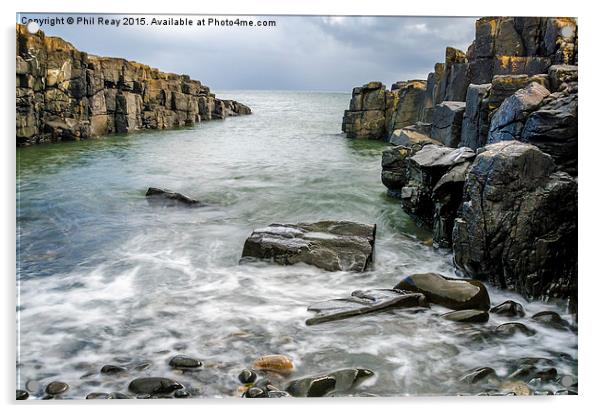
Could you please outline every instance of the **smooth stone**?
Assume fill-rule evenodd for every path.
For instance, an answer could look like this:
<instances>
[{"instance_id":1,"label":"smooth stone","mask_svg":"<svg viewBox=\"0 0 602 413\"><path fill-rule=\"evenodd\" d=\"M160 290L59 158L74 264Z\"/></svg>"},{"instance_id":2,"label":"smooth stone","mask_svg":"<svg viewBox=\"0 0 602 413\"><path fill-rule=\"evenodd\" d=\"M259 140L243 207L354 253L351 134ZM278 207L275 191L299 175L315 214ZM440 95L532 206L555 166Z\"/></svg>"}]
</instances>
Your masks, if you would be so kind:
<instances>
[{"instance_id":1,"label":"smooth stone","mask_svg":"<svg viewBox=\"0 0 602 413\"><path fill-rule=\"evenodd\" d=\"M536 370L535 366L528 364L524 364L526 365L522 365L508 376L509 379L526 379L531 378Z\"/></svg>"},{"instance_id":2,"label":"smooth stone","mask_svg":"<svg viewBox=\"0 0 602 413\"><path fill-rule=\"evenodd\" d=\"M578 392L577 392L573 390L567 389L563 389L565 390L559 390L554 393L554 395L578 395Z\"/></svg>"},{"instance_id":3,"label":"smooth stone","mask_svg":"<svg viewBox=\"0 0 602 413\"><path fill-rule=\"evenodd\" d=\"M177 398L188 398L190 397L190 393L187 391L183 389L179 389L174 392L174 397Z\"/></svg>"},{"instance_id":4,"label":"smooth stone","mask_svg":"<svg viewBox=\"0 0 602 413\"><path fill-rule=\"evenodd\" d=\"M25 400L29 398L29 394L27 391L19 389L17 389L16 392L16 400Z\"/></svg>"},{"instance_id":5,"label":"smooth stone","mask_svg":"<svg viewBox=\"0 0 602 413\"><path fill-rule=\"evenodd\" d=\"M548 368L550 369L540 370L535 372L534 374L534 378L540 379L543 381L551 381L556 380L557 376L558 376L557 369L555 368Z\"/></svg>"},{"instance_id":6,"label":"smooth stone","mask_svg":"<svg viewBox=\"0 0 602 413\"><path fill-rule=\"evenodd\" d=\"M123 367L119 366L111 365L105 365L101 368L100 373L110 375L123 373L127 371L127 369Z\"/></svg>"},{"instance_id":7,"label":"smooth stone","mask_svg":"<svg viewBox=\"0 0 602 413\"><path fill-rule=\"evenodd\" d=\"M271 371L279 373L290 373L294 369L294 365L292 360L286 356L282 355L266 355L259 358L255 360L253 364L253 368L259 370Z\"/></svg>"},{"instance_id":8,"label":"smooth stone","mask_svg":"<svg viewBox=\"0 0 602 413\"><path fill-rule=\"evenodd\" d=\"M192 369L201 367L203 365L201 361L190 357L182 356L175 356L169 361L169 365L174 368L183 369Z\"/></svg>"},{"instance_id":9,"label":"smooth stone","mask_svg":"<svg viewBox=\"0 0 602 413\"><path fill-rule=\"evenodd\" d=\"M460 379L460 381L470 384L476 383L492 375L497 378L497 375L494 369L490 367L479 367L466 372Z\"/></svg>"},{"instance_id":10,"label":"smooth stone","mask_svg":"<svg viewBox=\"0 0 602 413\"><path fill-rule=\"evenodd\" d=\"M461 310L449 312L442 315L441 317L448 320L459 322L487 322L489 319L489 314L487 311L475 310L470 310Z\"/></svg>"},{"instance_id":11,"label":"smooth stone","mask_svg":"<svg viewBox=\"0 0 602 413\"><path fill-rule=\"evenodd\" d=\"M570 323L563 319L558 313L551 311L542 311L532 316L532 319L542 324L558 329L563 329L570 328Z\"/></svg>"},{"instance_id":12,"label":"smooth stone","mask_svg":"<svg viewBox=\"0 0 602 413\"><path fill-rule=\"evenodd\" d=\"M505 323L500 325L496 327L495 332L500 335L507 336L512 336L518 333L523 334L527 336L532 336L536 334L534 330L521 323L512 322L510 323Z\"/></svg>"},{"instance_id":13,"label":"smooth stone","mask_svg":"<svg viewBox=\"0 0 602 413\"><path fill-rule=\"evenodd\" d=\"M202 206L201 202L197 200L191 198L185 195L165 189L151 187L147 189L146 196L148 200L154 203L159 202L163 203L167 205L171 205L180 204L188 206Z\"/></svg>"},{"instance_id":14,"label":"smooth stone","mask_svg":"<svg viewBox=\"0 0 602 413\"><path fill-rule=\"evenodd\" d=\"M308 377L294 380L287 384L285 390L291 395L295 397L322 397L332 392L346 392L352 388L364 379L375 375L372 371L365 369L344 369L327 374Z\"/></svg>"},{"instance_id":15,"label":"smooth stone","mask_svg":"<svg viewBox=\"0 0 602 413\"><path fill-rule=\"evenodd\" d=\"M119 392L111 392L109 395L109 399L131 399L131 397L126 394Z\"/></svg>"},{"instance_id":16,"label":"smooth stone","mask_svg":"<svg viewBox=\"0 0 602 413\"><path fill-rule=\"evenodd\" d=\"M489 295L485 286L481 282L476 280L448 278L436 273L413 274L405 278L394 287L395 289L404 290L421 293L425 295L429 303L433 303L455 310L475 309L485 311L489 310L490 304Z\"/></svg>"},{"instance_id":17,"label":"smooth stone","mask_svg":"<svg viewBox=\"0 0 602 413\"><path fill-rule=\"evenodd\" d=\"M258 387L250 387L243 395L243 397L248 398L266 398L267 396L267 392L262 389Z\"/></svg>"},{"instance_id":18,"label":"smooth stone","mask_svg":"<svg viewBox=\"0 0 602 413\"><path fill-rule=\"evenodd\" d=\"M502 384L500 389L504 392L508 392L518 396L527 396L532 394L532 391L527 384L521 381L508 381L503 383Z\"/></svg>"},{"instance_id":19,"label":"smooth stone","mask_svg":"<svg viewBox=\"0 0 602 413\"><path fill-rule=\"evenodd\" d=\"M254 383L257 379L257 375L254 371L247 369L243 369L238 376L239 381L244 384L249 384Z\"/></svg>"},{"instance_id":20,"label":"smooth stone","mask_svg":"<svg viewBox=\"0 0 602 413\"><path fill-rule=\"evenodd\" d=\"M313 304L307 310L317 314L306 321L306 325L312 325L383 311L396 308L423 307L428 307L427 301L424 295L420 293L410 293L402 291L390 289L376 289L378 290L354 291L350 297L330 300Z\"/></svg>"},{"instance_id":21,"label":"smooth stone","mask_svg":"<svg viewBox=\"0 0 602 413\"><path fill-rule=\"evenodd\" d=\"M86 394L86 399L108 399L110 398L108 393L98 392L94 392L87 395Z\"/></svg>"},{"instance_id":22,"label":"smooth stone","mask_svg":"<svg viewBox=\"0 0 602 413\"><path fill-rule=\"evenodd\" d=\"M149 394L137 394L136 397L136 399L151 399L151 395Z\"/></svg>"},{"instance_id":23,"label":"smooth stone","mask_svg":"<svg viewBox=\"0 0 602 413\"><path fill-rule=\"evenodd\" d=\"M54 382L49 383L46 388L46 393L50 395L56 395L64 393L69 389L69 385L65 383L57 381L52 381Z\"/></svg>"},{"instance_id":24,"label":"smooth stone","mask_svg":"<svg viewBox=\"0 0 602 413\"><path fill-rule=\"evenodd\" d=\"M508 300L490 309L490 313L508 317L525 317L525 312L523 307L521 304L511 300Z\"/></svg>"},{"instance_id":25,"label":"smooth stone","mask_svg":"<svg viewBox=\"0 0 602 413\"><path fill-rule=\"evenodd\" d=\"M271 390L273 391L268 391L267 396L269 398L277 398L290 397L290 394L285 391L277 390Z\"/></svg>"},{"instance_id":26,"label":"smooth stone","mask_svg":"<svg viewBox=\"0 0 602 413\"><path fill-rule=\"evenodd\" d=\"M181 384L171 379L159 377L141 377L133 380L128 387L129 391L136 394L146 394L153 395L170 393L176 390L184 388Z\"/></svg>"}]
</instances>

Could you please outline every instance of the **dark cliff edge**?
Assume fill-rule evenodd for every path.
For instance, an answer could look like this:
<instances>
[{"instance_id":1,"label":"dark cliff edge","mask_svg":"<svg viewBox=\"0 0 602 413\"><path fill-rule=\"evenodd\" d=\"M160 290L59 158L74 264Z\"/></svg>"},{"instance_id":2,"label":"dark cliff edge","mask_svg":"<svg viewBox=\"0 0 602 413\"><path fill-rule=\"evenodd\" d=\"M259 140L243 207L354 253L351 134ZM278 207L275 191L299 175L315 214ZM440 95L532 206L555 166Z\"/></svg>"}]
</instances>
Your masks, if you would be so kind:
<instances>
[{"instance_id":1,"label":"dark cliff edge","mask_svg":"<svg viewBox=\"0 0 602 413\"><path fill-rule=\"evenodd\" d=\"M568 299L570 311L577 311L577 188L578 36L576 19L564 17L485 17L475 22L475 39L466 52L449 47L445 50L445 62L436 64L426 80L398 81L389 90L380 82L373 81L353 89L349 109L345 111L342 128L349 138L382 139L394 145L382 154L382 181L391 196L400 199L402 208L418 222L432 230L434 247L452 248L456 268L465 275L486 280L499 287L514 290L526 297L546 300Z\"/></svg>"},{"instance_id":2,"label":"dark cliff edge","mask_svg":"<svg viewBox=\"0 0 602 413\"><path fill-rule=\"evenodd\" d=\"M58 37L48 37L41 31L31 35L24 25L18 24L16 30L16 143L19 147L38 143L85 139L115 133L125 133L146 129L164 129L195 124L204 121L252 113L250 108L236 101L219 99L204 85L188 76L162 72L143 64L118 58L93 56L78 50L68 42Z\"/></svg>"}]
</instances>

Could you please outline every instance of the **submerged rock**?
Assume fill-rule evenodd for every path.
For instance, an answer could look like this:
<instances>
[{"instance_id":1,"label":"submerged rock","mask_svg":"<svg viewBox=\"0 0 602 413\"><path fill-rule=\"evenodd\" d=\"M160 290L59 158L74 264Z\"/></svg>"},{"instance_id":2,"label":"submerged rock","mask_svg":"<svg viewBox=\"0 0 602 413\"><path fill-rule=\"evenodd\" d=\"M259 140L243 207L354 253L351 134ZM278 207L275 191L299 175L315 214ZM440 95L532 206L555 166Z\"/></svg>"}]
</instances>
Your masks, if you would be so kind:
<instances>
[{"instance_id":1,"label":"submerged rock","mask_svg":"<svg viewBox=\"0 0 602 413\"><path fill-rule=\"evenodd\" d=\"M201 361L191 357L181 356L176 356L169 360L169 365L174 368L181 369L192 369L201 367L203 364Z\"/></svg>"},{"instance_id":2,"label":"submerged rock","mask_svg":"<svg viewBox=\"0 0 602 413\"><path fill-rule=\"evenodd\" d=\"M202 206L201 202L180 193L175 192L164 189L151 187L147 189L146 196L150 203L160 203L168 206L177 205L198 206Z\"/></svg>"},{"instance_id":3,"label":"submerged rock","mask_svg":"<svg viewBox=\"0 0 602 413\"><path fill-rule=\"evenodd\" d=\"M266 355L259 358L255 360L253 364L253 368L257 370L270 371L287 374L291 372L294 368L294 364L292 360L288 357L284 355Z\"/></svg>"},{"instance_id":4,"label":"submerged rock","mask_svg":"<svg viewBox=\"0 0 602 413\"><path fill-rule=\"evenodd\" d=\"M16 389L16 400L25 400L29 398L29 393L25 390Z\"/></svg>"},{"instance_id":5,"label":"submerged rock","mask_svg":"<svg viewBox=\"0 0 602 413\"><path fill-rule=\"evenodd\" d=\"M364 379L375 375L372 371L365 369L344 369L327 374L314 376L295 380L291 382L287 385L286 390L289 394L295 397L321 397L335 391L340 392L348 391Z\"/></svg>"},{"instance_id":6,"label":"submerged rock","mask_svg":"<svg viewBox=\"0 0 602 413\"><path fill-rule=\"evenodd\" d=\"M123 373L127 371L128 370L124 367L112 365L105 365L101 368L100 372L103 374L110 375Z\"/></svg>"},{"instance_id":7,"label":"submerged rock","mask_svg":"<svg viewBox=\"0 0 602 413\"><path fill-rule=\"evenodd\" d=\"M281 265L290 265L302 262L311 265L330 271L366 271L372 262L374 245L376 225L368 225L345 221L321 221L314 223L288 224L273 224L267 227L254 230L250 237L245 242L242 254L243 259L248 258L269 259Z\"/></svg>"},{"instance_id":8,"label":"submerged rock","mask_svg":"<svg viewBox=\"0 0 602 413\"><path fill-rule=\"evenodd\" d=\"M86 395L86 399L108 399L110 398L108 393L98 392L94 392Z\"/></svg>"},{"instance_id":9,"label":"submerged rock","mask_svg":"<svg viewBox=\"0 0 602 413\"><path fill-rule=\"evenodd\" d=\"M460 379L460 381L465 383L472 384L476 383L488 377L498 377L494 369L489 367L479 367L466 372Z\"/></svg>"},{"instance_id":10,"label":"submerged rock","mask_svg":"<svg viewBox=\"0 0 602 413\"><path fill-rule=\"evenodd\" d=\"M69 386L67 383L56 381L50 382L47 386L45 390L48 395L56 395L64 393L69 390Z\"/></svg>"},{"instance_id":11,"label":"submerged rock","mask_svg":"<svg viewBox=\"0 0 602 413\"><path fill-rule=\"evenodd\" d=\"M496 314L509 317L525 317L525 312L523 307L521 304L511 300L508 300L490 309L490 313Z\"/></svg>"},{"instance_id":12,"label":"submerged rock","mask_svg":"<svg viewBox=\"0 0 602 413\"><path fill-rule=\"evenodd\" d=\"M316 316L305 321L307 325L313 325L362 315L397 308L420 307L428 307L427 301L424 295L419 293L408 293L403 291L392 289L377 289L379 290L358 291L354 291L350 297L330 300L314 304L308 307L308 311L317 312Z\"/></svg>"},{"instance_id":13,"label":"submerged rock","mask_svg":"<svg viewBox=\"0 0 602 413\"><path fill-rule=\"evenodd\" d=\"M532 319L539 323L544 324L550 327L558 329L565 329L570 328L570 323L563 319L558 313L551 311L542 311L532 316Z\"/></svg>"},{"instance_id":14,"label":"submerged rock","mask_svg":"<svg viewBox=\"0 0 602 413\"><path fill-rule=\"evenodd\" d=\"M536 334L534 330L521 323L515 322L505 323L498 326L495 330L496 334L503 336L513 336L517 334L522 334L528 336L532 336Z\"/></svg>"},{"instance_id":15,"label":"submerged rock","mask_svg":"<svg viewBox=\"0 0 602 413\"><path fill-rule=\"evenodd\" d=\"M489 314L487 311L468 309L466 310L459 310L446 313L441 316L443 319L459 322L487 322L489 319Z\"/></svg>"},{"instance_id":16,"label":"submerged rock","mask_svg":"<svg viewBox=\"0 0 602 413\"><path fill-rule=\"evenodd\" d=\"M489 295L486 288L479 280L457 279L448 278L436 273L412 274L405 278L395 286L395 289L412 291L424 294L428 302L440 305L455 310L473 309L489 311L490 303Z\"/></svg>"},{"instance_id":17,"label":"submerged rock","mask_svg":"<svg viewBox=\"0 0 602 413\"><path fill-rule=\"evenodd\" d=\"M142 377L134 379L129 385L128 388L130 392L140 395L141 394L155 395L172 393L173 391L184 388L181 384L169 378L157 377Z\"/></svg>"},{"instance_id":18,"label":"submerged rock","mask_svg":"<svg viewBox=\"0 0 602 413\"><path fill-rule=\"evenodd\" d=\"M119 392L111 392L109 395L109 399L130 399L131 397L123 393Z\"/></svg>"}]
</instances>

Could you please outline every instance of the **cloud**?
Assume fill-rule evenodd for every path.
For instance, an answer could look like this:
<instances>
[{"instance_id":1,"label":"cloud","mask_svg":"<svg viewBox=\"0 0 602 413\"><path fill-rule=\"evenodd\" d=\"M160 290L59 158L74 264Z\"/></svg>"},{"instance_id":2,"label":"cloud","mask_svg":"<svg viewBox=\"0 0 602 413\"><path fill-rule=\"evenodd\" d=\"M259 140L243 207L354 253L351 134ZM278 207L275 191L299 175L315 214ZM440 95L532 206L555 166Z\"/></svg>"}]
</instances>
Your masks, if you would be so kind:
<instances>
[{"instance_id":1,"label":"cloud","mask_svg":"<svg viewBox=\"0 0 602 413\"><path fill-rule=\"evenodd\" d=\"M380 80L388 84L404 79L425 78L436 62L443 61L446 45L465 50L474 37L474 18L341 16L239 16L243 19L276 21L276 27L198 27L133 26L108 27L67 25L41 28L48 34L60 36L71 42L78 48L93 54L122 57L151 65L165 71L188 74L217 90L234 89L292 89L348 91L353 87L371 80ZM61 16L49 14L28 15L26 17ZM182 16L196 20L204 16ZM238 16L225 16L233 21Z\"/></svg>"}]
</instances>

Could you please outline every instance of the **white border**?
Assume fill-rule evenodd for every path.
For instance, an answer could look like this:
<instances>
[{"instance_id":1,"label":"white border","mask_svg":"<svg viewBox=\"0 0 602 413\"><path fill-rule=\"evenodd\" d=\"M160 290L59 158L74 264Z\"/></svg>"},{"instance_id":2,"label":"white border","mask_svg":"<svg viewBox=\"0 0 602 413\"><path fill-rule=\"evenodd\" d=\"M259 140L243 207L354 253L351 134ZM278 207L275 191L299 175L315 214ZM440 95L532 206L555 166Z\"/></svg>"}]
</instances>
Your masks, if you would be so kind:
<instances>
[{"instance_id":1,"label":"white border","mask_svg":"<svg viewBox=\"0 0 602 413\"><path fill-rule=\"evenodd\" d=\"M180 401L174 408L190 411L270 411L305 412L322 408L342 410L346 412L365 411L372 406L380 410L467 412L474 410L492 412L524 411L587 411L595 406L601 393L602 377L600 346L601 282L600 239L601 233L599 211L602 199L600 195L601 158L600 97L600 19L593 2L502 0L493 2L438 0L403 2L399 0L346 0L313 2L235 0L211 2L190 2L127 0L104 0L100 2L59 0L49 1L20 0L9 4L6 0L0 3L2 20L3 48L0 112L3 133L2 142L2 219L1 256L4 299L2 323L5 338L2 342L3 365L0 386L6 408L28 411L37 408L51 413L83 408L93 411L106 411L107 403L76 402L16 403L14 399L15 373L14 356L15 338L15 216L14 81L14 26L16 12L84 12L246 14L415 15L482 16L490 15L521 16L575 16L579 18L580 102L580 136L579 167L581 171L579 197L580 308L579 355L579 396L516 398L442 398L344 399L243 401L239 400L218 400ZM175 402L154 400L149 403L129 403L113 401L110 408L116 412L142 407L150 412L159 412Z\"/></svg>"}]
</instances>

